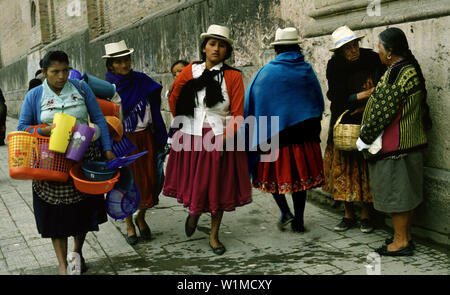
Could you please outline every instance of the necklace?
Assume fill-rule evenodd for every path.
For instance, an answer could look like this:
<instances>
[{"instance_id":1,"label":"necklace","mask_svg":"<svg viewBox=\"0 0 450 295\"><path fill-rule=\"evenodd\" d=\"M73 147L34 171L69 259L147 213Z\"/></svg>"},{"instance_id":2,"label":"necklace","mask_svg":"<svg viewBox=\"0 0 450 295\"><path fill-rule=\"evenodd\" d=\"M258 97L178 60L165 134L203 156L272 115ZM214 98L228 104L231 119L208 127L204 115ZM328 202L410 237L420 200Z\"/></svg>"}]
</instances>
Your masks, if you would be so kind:
<instances>
[{"instance_id":1,"label":"necklace","mask_svg":"<svg viewBox=\"0 0 450 295\"><path fill-rule=\"evenodd\" d=\"M392 63L389 67L390 68L392 68L401 62L404 61L404 58L399 58L398 60Z\"/></svg>"}]
</instances>

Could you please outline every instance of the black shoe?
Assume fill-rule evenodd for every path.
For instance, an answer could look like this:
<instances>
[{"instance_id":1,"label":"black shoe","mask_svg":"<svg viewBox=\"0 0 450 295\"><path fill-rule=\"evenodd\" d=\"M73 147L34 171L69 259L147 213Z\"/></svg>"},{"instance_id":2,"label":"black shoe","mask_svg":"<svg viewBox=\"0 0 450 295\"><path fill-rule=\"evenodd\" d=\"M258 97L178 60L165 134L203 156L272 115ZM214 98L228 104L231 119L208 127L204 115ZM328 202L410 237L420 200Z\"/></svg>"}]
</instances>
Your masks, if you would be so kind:
<instances>
[{"instance_id":1,"label":"black shoe","mask_svg":"<svg viewBox=\"0 0 450 295\"><path fill-rule=\"evenodd\" d=\"M355 226L356 222L354 219L345 218L345 216L340 223L334 227L334 230L337 231L345 231Z\"/></svg>"},{"instance_id":2,"label":"black shoe","mask_svg":"<svg viewBox=\"0 0 450 295\"><path fill-rule=\"evenodd\" d=\"M412 240L408 241L408 245L410 246L412 250L415 250L416 247L414 241L411 239ZM390 238L389 238L385 240L385 244L388 245L392 243L393 243L394 238L392 237Z\"/></svg>"},{"instance_id":3,"label":"black shoe","mask_svg":"<svg viewBox=\"0 0 450 295\"><path fill-rule=\"evenodd\" d=\"M138 239L137 235L133 235L131 236L126 235L125 240L126 238L126 242L130 245L132 245L132 246L137 244L138 240Z\"/></svg>"},{"instance_id":4,"label":"black shoe","mask_svg":"<svg viewBox=\"0 0 450 295\"><path fill-rule=\"evenodd\" d=\"M211 243L209 244L214 254L219 255L225 254L226 250L225 246L222 245L222 246L216 248L211 245Z\"/></svg>"},{"instance_id":5,"label":"black shoe","mask_svg":"<svg viewBox=\"0 0 450 295\"><path fill-rule=\"evenodd\" d=\"M361 232L365 233L369 233L373 231L374 229L370 220L366 218L367 219L361 219L360 222L360 228Z\"/></svg>"},{"instance_id":6,"label":"black shoe","mask_svg":"<svg viewBox=\"0 0 450 295\"><path fill-rule=\"evenodd\" d=\"M286 226L290 223L291 223L294 218L294 216L290 213L286 213L288 214L283 214L277 224L277 226L280 231L284 231L285 227Z\"/></svg>"},{"instance_id":7,"label":"black shoe","mask_svg":"<svg viewBox=\"0 0 450 295\"><path fill-rule=\"evenodd\" d=\"M406 247L395 251L390 251L387 249L387 245L384 245L377 249L375 249L375 252L383 256L411 256L414 254L413 250L409 244Z\"/></svg>"},{"instance_id":8,"label":"black shoe","mask_svg":"<svg viewBox=\"0 0 450 295\"><path fill-rule=\"evenodd\" d=\"M300 221L294 218L291 224L291 228L293 231L294 232L300 233L305 232L304 224L303 221Z\"/></svg>"},{"instance_id":9,"label":"black shoe","mask_svg":"<svg viewBox=\"0 0 450 295\"><path fill-rule=\"evenodd\" d=\"M134 218L134 223L137 225L140 235L141 238L148 241L149 240L151 240L151 231L149 226L147 224L147 228L143 230L140 229L138 224L137 221L137 217Z\"/></svg>"},{"instance_id":10,"label":"black shoe","mask_svg":"<svg viewBox=\"0 0 450 295\"><path fill-rule=\"evenodd\" d=\"M196 226L193 228L190 227L189 224L190 215L188 215L186 219L185 226L185 233L187 237L191 237L194 233L196 229Z\"/></svg>"}]
</instances>

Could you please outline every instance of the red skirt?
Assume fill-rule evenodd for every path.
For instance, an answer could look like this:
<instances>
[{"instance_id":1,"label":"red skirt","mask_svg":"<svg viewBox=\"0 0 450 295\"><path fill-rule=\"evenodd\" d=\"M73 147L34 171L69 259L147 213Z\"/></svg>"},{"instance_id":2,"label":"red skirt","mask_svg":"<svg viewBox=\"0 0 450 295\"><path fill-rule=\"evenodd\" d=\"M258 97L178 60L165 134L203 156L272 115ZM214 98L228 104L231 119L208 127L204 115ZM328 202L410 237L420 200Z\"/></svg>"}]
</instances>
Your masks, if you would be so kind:
<instances>
[{"instance_id":1,"label":"red skirt","mask_svg":"<svg viewBox=\"0 0 450 295\"><path fill-rule=\"evenodd\" d=\"M253 181L253 186L265 192L283 194L301 191L321 186L324 182L323 162L320 143L314 143L306 142L302 144L294 144L283 147L279 149L279 156L277 160L273 162L258 162L257 174Z\"/></svg>"},{"instance_id":2,"label":"red skirt","mask_svg":"<svg viewBox=\"0 0 450 295\"><path fill-rule=\"evenodd\" d=\"M224 151L222 157L219 151L215 150L210 151L206 150L201 143L206 134L212 129L210 128L203 128L203 137L185 134L180 131L174 134L174 139L168 160L163 191L163 195L176 198L178 202L189 208L190 215L201 215L202 213L209 212L214 215L219 211L233 211L237 207L251 203L251 185L247 161L246 153L242 151ZM192 141L185 146L190 146L189 151L185 148L176 148L177 143L184 144L187 139ZM214 144L215 142L222 141L222 136L215 136L210 141Z\"/></svg>"},{"instance_id":3,"label":"red skirt","mask_svg":"<svg viewBox=\"0 0 450 295\"><path fill-rule=\"evenodd\" d=\"M159 200L156 192L157 188L157 180L155 146L153 135L150 129L146 129L146 130L133 133L127 133L126 135L136 147L136 150L129 154L129 156L145 151L148 151L148 153L138 158L136 161L129 165L133 173L135 182L140 194L140 202L139 209L144 209L151 208L158 204Z\"/></svg>"}]
</instances>

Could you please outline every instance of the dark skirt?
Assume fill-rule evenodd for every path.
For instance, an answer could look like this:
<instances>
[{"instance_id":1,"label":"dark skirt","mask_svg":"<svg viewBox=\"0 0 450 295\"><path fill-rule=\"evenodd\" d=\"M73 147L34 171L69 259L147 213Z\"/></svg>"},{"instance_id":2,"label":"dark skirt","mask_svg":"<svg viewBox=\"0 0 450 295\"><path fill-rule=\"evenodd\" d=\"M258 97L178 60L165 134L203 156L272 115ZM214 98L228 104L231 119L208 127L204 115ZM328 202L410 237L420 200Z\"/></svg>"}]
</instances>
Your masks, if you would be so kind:
<instances>
[{"instance_id":1,"label":"dark skirt","mask_svg":"<svg viewBox=\"0 0 450 295\"><path fill-rule=\"evenodd\" d=\"M35 219L38 231L43 238L63 238L86 233L90 231L99 231L99 224L105 223L107 220L104 195L88 196L81 201L73 204L65 204L53 205L46 202L37 196L33 190L33 203Z\"/></svg>"},{"instance_id":2,"label":"dark skirt","mask_svg":"<svg viewBox=\"0 0 450 295\"><path fill-rule=\"evenodd\" d=\"M291 193L307 190L321 186L324 181L323 164L321 152L320 143L316 142L305 142L300 144L290 144L279 149L279 156L277 160L273 162L264 162L260 161L258 164L257 176L253 179L253 186L258 189L265 192L282 194Z\"/></svg>"}]
</instances>

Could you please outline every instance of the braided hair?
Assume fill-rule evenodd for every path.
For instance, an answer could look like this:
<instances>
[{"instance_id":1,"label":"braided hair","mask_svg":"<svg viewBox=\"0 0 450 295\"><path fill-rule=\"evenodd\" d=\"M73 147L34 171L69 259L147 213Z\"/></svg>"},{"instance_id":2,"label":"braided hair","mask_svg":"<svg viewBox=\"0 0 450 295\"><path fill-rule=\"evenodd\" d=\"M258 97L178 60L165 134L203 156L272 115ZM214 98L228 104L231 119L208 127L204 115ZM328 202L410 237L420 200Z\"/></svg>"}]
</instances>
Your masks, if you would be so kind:
<instances>
[{"instance_id":1,"label":"braided hair","mask_svg":"<svg viewBox=\"0 0 450 295\"><path fill-rule=\"evenodd\" d=\"M385 49L390 50L394 54L402 57L409 61L415 68L419 78L424 95L423 105L425 113L424 114L424 123L426 129L431 129L432 125L432 120L431 120L429 107L427 103L427 91L425 83L425 79L421 68L417 60L409 48L408 43L406 36L402 30L398 28L394 27L393 28L389 28L379 34L379 39Z\"/></svg>"}]
</instances>

